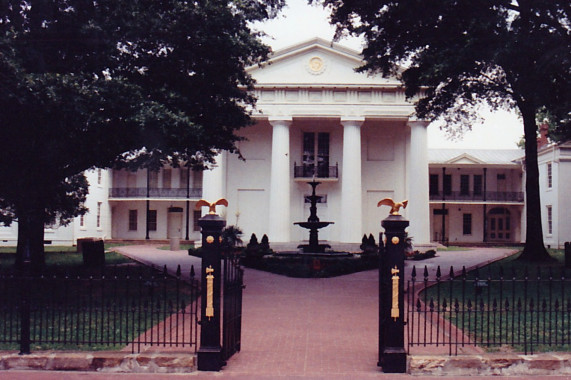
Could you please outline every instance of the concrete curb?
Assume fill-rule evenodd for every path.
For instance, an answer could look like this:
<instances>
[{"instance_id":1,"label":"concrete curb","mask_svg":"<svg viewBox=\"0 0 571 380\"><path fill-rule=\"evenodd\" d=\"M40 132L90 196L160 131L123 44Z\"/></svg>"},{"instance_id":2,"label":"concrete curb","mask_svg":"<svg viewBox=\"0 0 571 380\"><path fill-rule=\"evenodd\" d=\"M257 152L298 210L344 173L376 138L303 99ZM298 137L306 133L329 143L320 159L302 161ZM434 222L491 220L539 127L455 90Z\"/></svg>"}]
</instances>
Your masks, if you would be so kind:
<instances>
[{"instance_id":1,"label":"concrete curb","mask_svg":"<svg viewBox=\"0 0 571 380\"><path fill-rule=\"evenodd\" d=\"M47 351L34 353L29 355L20 355L16 352L0 352L0 370L40 370L63 371L92 371L116 373L188 373L196 371L196 354L187 352L180 352L127 354L123 352L110 352L106 351L96 352L61 352Z\"/></svg>"},{"instance_id":2,"label":"concrete curb","mask_svg":"<svg viewBox=\"0 0 571 380\"><path fill-rule=\"evenodd\" d=\"M426 376L461 376L484 375L523 376L571 375L571 354L563 353L552 353L529 355L506 353L499 354L468 355L450 356L422 356L418 355L409 357L409 373L413 375Z\"/></svg>"}]
</instances>

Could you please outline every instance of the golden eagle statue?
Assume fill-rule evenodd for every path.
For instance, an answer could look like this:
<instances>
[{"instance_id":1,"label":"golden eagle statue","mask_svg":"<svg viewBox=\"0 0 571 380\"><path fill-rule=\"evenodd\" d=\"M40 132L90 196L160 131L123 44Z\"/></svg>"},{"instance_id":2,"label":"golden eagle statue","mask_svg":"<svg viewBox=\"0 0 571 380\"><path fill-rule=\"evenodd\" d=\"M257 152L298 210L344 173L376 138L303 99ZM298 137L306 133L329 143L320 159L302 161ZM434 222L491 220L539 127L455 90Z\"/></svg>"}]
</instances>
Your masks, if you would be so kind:
<instances>
[{"instance_id":1,"label":"golden eagle statue","mask_svg":"<svg viewBox=\"0 0 571 380\"><path fill-rule=\"evenodd\" d=\"M377 207L379 207L383 205L389 206L391 207L390 214L391 215L401 215L399 214L399 210L402 206L402 208L406 208L409 200L405 200L401 202L396 202L394 201L390 198L385 198L378 202Z\"/></svg>"},{"instance_id":2,"label":"golden eagle statue","mask_svg":"<svg viewBox=\"0 0 571 380\"><path fill-rule=\"evenodd\" d=\"M198 210L202 207L205 206L209 207L209 214L216 214L216 205L220 205L228 207L228 203L226 199L222 198L212 203L209 202L203 199L199 200L196 204L195 208Z\"/></svg>"}]
</instances>

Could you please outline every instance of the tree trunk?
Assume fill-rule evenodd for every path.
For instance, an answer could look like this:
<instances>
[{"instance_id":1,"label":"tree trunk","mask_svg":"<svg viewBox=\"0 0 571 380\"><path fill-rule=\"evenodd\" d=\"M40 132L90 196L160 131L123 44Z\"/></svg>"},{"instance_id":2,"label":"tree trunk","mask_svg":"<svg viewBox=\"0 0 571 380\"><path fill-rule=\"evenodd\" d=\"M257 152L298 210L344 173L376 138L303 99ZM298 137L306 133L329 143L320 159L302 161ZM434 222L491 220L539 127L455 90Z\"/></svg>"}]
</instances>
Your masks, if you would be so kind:
<instances>
[{"instance_id":1,"label":"tree trunk","mask_svg":"<svg viewBox=\"0 0 571 380\"><path fill-rule=\"evenodd\" d=\"M526 181L525 185L526 193L526 237L524 249L519 259L529 261L549 261L551 258L544 246L541 213L541 209L539 185L539 175L537 149L537 127L535 119L535 109L530 106L525 107L520 107L522 114L524 126L525 150L525 159Z\"/></svg>"},{"instance_id":2,"label":"tree trunk","mask_svg":"<svg viewBox=\"0 0 571 380\"><path fill-rule=\"evenodd\" d=\"M25 270L30 269L35 273L41 273L45 266L44 241L44 223L43 212L35 210L25 210L18 217L18 237L16 263L16 268L20 270Z\"/></svg>"}]
</instances>

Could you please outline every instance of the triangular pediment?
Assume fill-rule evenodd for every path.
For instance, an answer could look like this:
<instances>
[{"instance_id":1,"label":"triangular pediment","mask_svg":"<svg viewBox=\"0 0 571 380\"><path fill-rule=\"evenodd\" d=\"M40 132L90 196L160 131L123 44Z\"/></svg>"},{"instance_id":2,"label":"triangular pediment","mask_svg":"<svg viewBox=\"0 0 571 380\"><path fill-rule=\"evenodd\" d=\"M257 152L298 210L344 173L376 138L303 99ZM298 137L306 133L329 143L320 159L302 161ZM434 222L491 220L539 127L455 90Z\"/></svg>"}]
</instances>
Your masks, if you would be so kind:
<instances>
[{"instance_id":1,"label":"triangular pediment","mask_svg":"<svg viewBox=\"0 0 571 380\"><path fill-rule=\"evenodd\" d=\"M384 86L395 87L400 86L400 82L393 78L386 79L379 75L372 76L365 73L358 73L354 70L363 64L361 55L356 51L320 38L315 38L275 52L266 63L260 66L253 66L247 69L257 83L256 87L279 86L309 85L340 86L354 87L359 86Z\"/></svg>"},{"instance_id":2,"label":"triangular pediment","mask_svg":"<svg viewBox=\"0 0 571 380\"><path fill-rule=\"evenodd\" d=\"M485 164L485 162L474 157L466 153L464 153L449 160L445 163L452 164Z\"/></svg>"}]
</instances>

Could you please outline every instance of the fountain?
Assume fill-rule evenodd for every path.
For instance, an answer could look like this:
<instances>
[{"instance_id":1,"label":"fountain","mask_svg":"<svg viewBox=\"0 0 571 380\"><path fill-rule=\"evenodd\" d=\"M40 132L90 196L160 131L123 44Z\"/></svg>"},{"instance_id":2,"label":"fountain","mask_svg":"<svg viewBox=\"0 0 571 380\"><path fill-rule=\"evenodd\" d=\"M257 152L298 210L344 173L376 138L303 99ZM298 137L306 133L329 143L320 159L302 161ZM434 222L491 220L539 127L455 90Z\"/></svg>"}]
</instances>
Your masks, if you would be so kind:
<instances>
[{"instance_id":1,"label":"fountain","mask_svg":"<svg viewBox=\"0 0 571 380\"><path fill-rule=\"evenodd\" d=\"M327 244L319 244L318 237L318 230L335 222L321 222L317 216L317 203L323 196L316 196L316 187L321 183L314 180L308 183L312 186L312 194L308 197L310 201L310 215L307 222L296 222L295 224L303 228L310 230L309 237L309 244L303 244L298 246L298 248L302 249L304 253L324 253L327 248L331 248L331 246Z\"/></svg>"}]
</instances>

